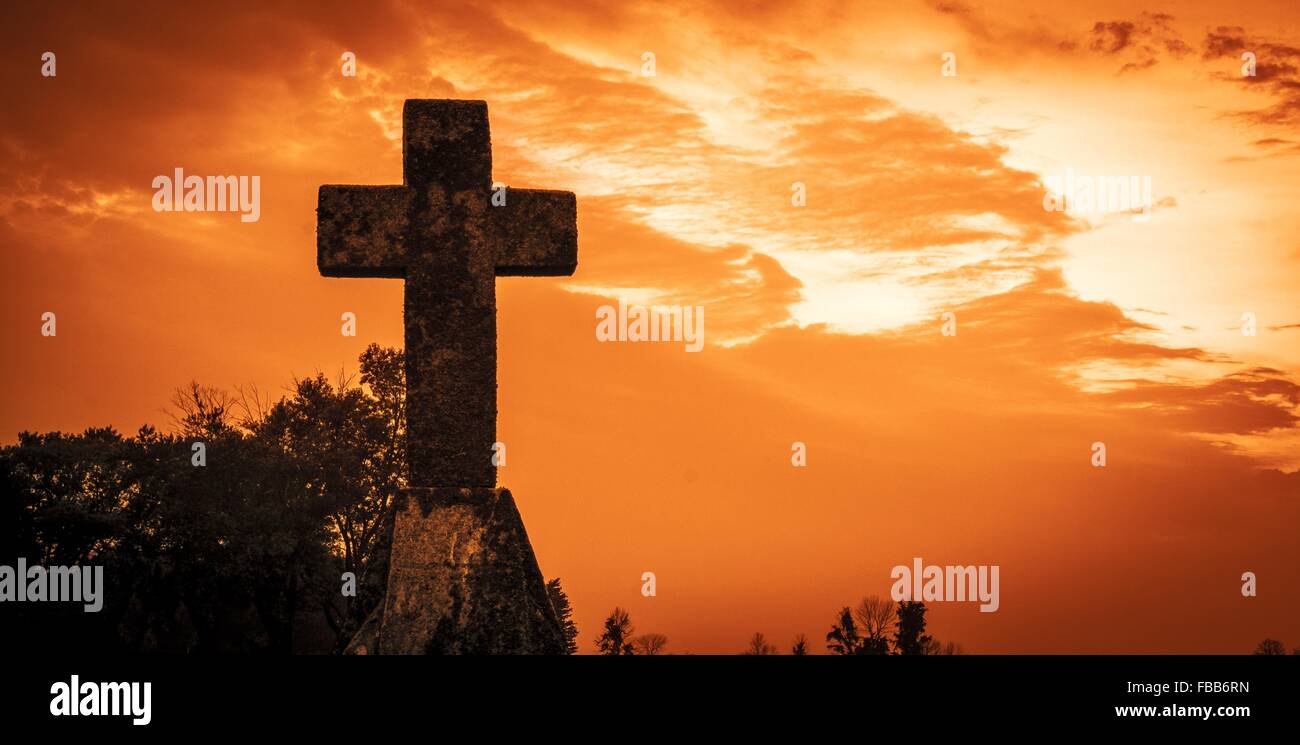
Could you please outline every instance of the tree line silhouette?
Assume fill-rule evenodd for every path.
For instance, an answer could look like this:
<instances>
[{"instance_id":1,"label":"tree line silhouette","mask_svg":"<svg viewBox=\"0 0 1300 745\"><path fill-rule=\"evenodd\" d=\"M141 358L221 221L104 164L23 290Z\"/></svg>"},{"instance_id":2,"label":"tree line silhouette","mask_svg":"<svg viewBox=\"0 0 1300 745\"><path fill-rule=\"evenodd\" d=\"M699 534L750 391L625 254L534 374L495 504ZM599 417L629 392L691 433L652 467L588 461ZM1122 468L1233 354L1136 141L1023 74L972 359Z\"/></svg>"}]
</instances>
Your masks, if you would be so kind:
<instances>
[{"instance_id":1,"label":"tree line silhouette","mask_svg":"<svg viewBox=\"0 0 1300 745\"><path fill-rule=\"evenodd\" d=\"M1266 638L1258 644L1252 654L1259 656L1267 656L1286 655L1285 645L1281 641L1274 639ZM1292 648L1291 655L1300 655L1300 647Z\"/></svg>"},{"instance_id":2,"label":"tree line silhouette","mask_svg":"<svg viewBox=\"0 0 1300 745\"><path fill-rule=\"evenodd\" d=\"M925 606L922 601L901 601L895 604L878 596L866 596L855 608L843 607L825 637L827 652L838 655L963 655L962 645L953 642L943 643L926 633ZM662 634L654 633L636 636L629 612L617 606L604 621L602 631L595 643L600 654L613 656L670 654L667 649L668 638ZM778 647L769 642L762 632L755 632L742 654L764 656L781 654ZM805 634L798 634L790 650L790 654L801 657L810 653Z\"/></svg>"},{"instance_id":3,"label":"tree line silhouette","mask_svg":"<svg viewBox=\"0 0 1300 745\"><path fill-rule=\"evenodd\" d=\"M72 603L6 603L6 609L32 644L52 643L69 650L180 653L339 653L385 592L394 498L405 484L404 365L402 350L371 345L360 355L360 379L317 376L295 381L277 402L253 388L230 393L194 383L177 393L170 406L174 432L164 434L150 425L127 437L106 426L78 434L22 432L17 443L0 449L0 563L20 557L46 566L103 565L105 608L93 614ZM546 586L574 651L576 633L568 600L557 578Z\"/></svg>"}]
</instances>

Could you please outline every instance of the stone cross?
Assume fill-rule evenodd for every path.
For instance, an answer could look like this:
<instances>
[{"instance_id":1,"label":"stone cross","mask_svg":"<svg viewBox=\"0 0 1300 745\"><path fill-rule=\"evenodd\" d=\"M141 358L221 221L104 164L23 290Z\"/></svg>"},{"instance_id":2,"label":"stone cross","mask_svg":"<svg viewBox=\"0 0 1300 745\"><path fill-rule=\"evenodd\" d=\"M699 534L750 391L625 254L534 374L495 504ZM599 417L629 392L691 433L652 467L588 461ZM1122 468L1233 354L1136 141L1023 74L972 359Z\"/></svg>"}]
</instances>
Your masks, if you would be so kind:
<instances>
[{"instance_id":1,"label":"stone cross","mask_svg":"<svg viewBox=\"0 0 1300 745\"><path fill-rule=\"evenodd\" d=\"M407 99L403 111L403 184L399 186L321 185L317 213L317 263L322 276L404 278L404 306L407 427L409 481L412 487L494 487L497 473L492 461L496 419L496 327L495 276L556 276L573 274L577 261L576 200L572 192L493 188L487 106L485 101Z\"/></svg>"}]
</instances>

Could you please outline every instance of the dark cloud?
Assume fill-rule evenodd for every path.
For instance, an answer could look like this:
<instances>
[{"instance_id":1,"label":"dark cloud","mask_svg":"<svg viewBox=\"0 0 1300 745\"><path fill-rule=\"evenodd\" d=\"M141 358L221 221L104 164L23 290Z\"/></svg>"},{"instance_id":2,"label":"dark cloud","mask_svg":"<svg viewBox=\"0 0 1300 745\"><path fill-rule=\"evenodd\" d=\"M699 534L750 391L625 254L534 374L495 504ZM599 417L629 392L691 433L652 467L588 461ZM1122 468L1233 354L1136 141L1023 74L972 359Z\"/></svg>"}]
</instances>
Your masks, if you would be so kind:
<instances>
[{"instance_id":1,"label":"dark cloud","mask_svg":"<svg viewBox=\"0 0 1300 745\"><path fill-rule=\"evenodd\" d=\"M1091 31L1092 40L1089 46L1090 50L1111 54L1116 54L1129 46L1134 34L1135 27L1134 23L1125 21L1117 22L1118 21L1107 22L1097 21Z\"/></svg>"},{"instance_id":2,"label":"dark cloud","mask_svg":"<svg viewBox=\"0 0 1300 745\"><path fill-rule=\"evenodd\" d=\"M1274 103L1261 109L1232 112L1237 117L1254 124L1283 126L1291 128L1300 127L1300 47L1249 36L1242 27L1221 26L1207 33L1202 58L1206 60L1232 59L1233 72L1217 72L1216 78L1248 88L1262 90L1273 97ZM1255 56L1254 75L1243 75L1241 69L1247 64L1242 58L1247 51Z\"/></svg>"},{"instance_id":3,"label":"dark cloud","mask_svg":"<svg viewBox=\"0 0 1300 745\"><path fill-rule=\"evenodd\" d=\"M1255 368L1225 376L1207 383L1180 384L1134 381L1124 390L1106 394L1106 398L1119 404L1140 406L1144 416L1161 420L1164 426L1187 431L1217 434L1256 434L1295 427L1300 421L1297 410L1300 405L1300 388L1280 371L1268 368Z\"/></svg>"},{"instance_id":4,"label":"dark cloud","mask_svg":"<svg viewBox=\"0 0 1300 745\"><path fill-rule=\"evenodd\" d=\"M1141 12L1135 20L1096 21L1091 29L1089 50L1108 56L1130 57L1130 61L1123 64L1116 73L1121 75L1148 69L1157 65L1162 53L1180 59L1194 52L1193 48L1179 36L1172 26L1173 16L1165 13Z\"/></svg>"}]
</instances>

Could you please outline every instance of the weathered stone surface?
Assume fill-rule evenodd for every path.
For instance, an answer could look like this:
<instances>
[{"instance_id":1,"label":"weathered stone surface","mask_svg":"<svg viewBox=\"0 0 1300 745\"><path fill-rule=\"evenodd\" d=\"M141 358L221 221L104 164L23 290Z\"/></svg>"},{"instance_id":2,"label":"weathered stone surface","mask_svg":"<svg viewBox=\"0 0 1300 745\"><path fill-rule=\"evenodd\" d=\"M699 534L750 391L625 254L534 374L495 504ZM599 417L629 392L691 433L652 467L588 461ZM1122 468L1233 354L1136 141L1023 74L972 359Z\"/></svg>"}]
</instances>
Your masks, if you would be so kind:
<instances>
[{"instance_id":1,"label":"weathered stone surface","mask_svg":"<svg viewBox=\"0 0 1300 745\"><path fill-rule=\"evenodd\" d=\"M322 275L332 277L378 277L399 278L404 276L409 226L408 217L415 192L400 186L326 186L319 188L318 202L317 263Z\"/></svg>"},{"instance_id":2,"label":"weathered stone surface","mask_svg":"<svg viewBox=\"0 0 1300 745\"><path fill-rule=\"evenodd\" d=\"M572 192L508 189L504 206L491 203L491 148L485 101L407 100L403 114L404 186L322 186L318 195L317 266L326 277L405 277L405 329L409 481L416 486L494 487L496 473L491 461L496 419L496 276L572 274L577 264L576 200Z\"/></svg>"},{"instance_id":3,"label":"weathered stone surface","mask_svg":"<svg viewBox=\"0 0 1300 745\"><path fill-rule=\"evenodd\" d=\"M492 165L490 135L487 102L478 100L407 99L403 108L403 154L404 184L418 188L436 184L450 191L474 190L485 191L490 187Z\"/></svg>"},{"instance_id":4,"label":"weathered stone surface","mask_svg":"<svg viewBox=\"0 0 1300 745\"><path fill-rule=\"evenodd\" d=\"M349 647L354 653L483 652L557 652L564 646L529 542L509 491L497 490L492 446L496 438L496 275L571 275L577 264L576 200L571 192L508 189L504 205L492 201L490 135L485 101L407 100L403 112L403 186L321 186L318 201L317 262L322 275L334 277L388 277L405 279L405 320L407 455L411 500L424 505L415 513L409 504L397 519L387 598L375 625L368 620Z\"/></svg>"},{"instance_id":5,"label":"weathered stone surface","mask_svg":"<svg viewBox=\"0 0 1300 745\"><path fill-rule=\"evenodd\" d=\"M377 641L372 648L386 654L564 654L564 640L518 510L508 489L413 488L404 493L395 521L388 586ZM354 646L365 646L366 640L354 640Z\"/></svg>"},{"instance_id":6,"label":"weathered stone surface","mask_svg":"<svg viewBox=\"0 0 1300 745\"><path fill-rule=\"evenodd\" d=\"M496 270L497 276L565 276L573 274L577 265L576 199L572 192L526 189L509 189L506 194L506 205L490 209L495 235L499 237Z\"/></svg>"}]
</instances>

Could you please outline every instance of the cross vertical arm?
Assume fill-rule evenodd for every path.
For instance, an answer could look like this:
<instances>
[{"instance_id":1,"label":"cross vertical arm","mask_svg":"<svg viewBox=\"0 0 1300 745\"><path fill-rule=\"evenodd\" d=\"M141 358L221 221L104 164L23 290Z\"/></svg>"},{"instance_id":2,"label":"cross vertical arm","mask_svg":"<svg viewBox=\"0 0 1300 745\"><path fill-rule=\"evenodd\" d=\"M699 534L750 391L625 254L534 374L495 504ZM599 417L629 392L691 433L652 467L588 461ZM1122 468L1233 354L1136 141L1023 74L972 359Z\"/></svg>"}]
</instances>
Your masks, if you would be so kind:
<instances>
[{"instance_id":1,"label":"cross vertical arm","mask_svg":"<svg viewBox=\"0 0 1300 745\"><path fill-rule=\"evenodd\" d=\"M409 99L403 106L403 177L406 185L417 188L436 186L450 193L467 190L486 193L491 183L492 156L486 101Z\"/></svg>"}]
</instances>

